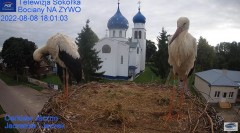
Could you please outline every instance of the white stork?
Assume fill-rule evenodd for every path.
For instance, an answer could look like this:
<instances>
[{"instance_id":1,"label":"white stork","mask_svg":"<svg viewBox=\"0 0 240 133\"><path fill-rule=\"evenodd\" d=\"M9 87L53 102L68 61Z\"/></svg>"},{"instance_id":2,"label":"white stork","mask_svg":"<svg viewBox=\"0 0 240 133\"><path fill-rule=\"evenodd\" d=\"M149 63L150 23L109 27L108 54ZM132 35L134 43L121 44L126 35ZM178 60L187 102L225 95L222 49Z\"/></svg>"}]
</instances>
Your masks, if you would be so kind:
<instances>
[{"instance_id":1,"label":"white stork","mask_svg":"<svg viewBox=\"0 0 240 133\"><path fill-rule=\"evenodd\" d=\"M182 104L184 99L184 90L187 86L187 79L190 74L191 74L194 67L194 63L196 59L197 55L197 47L196 40L189 32L188 34L189 25L190 23L188 18L186 17L180 17L177 21L177 29L173 36L170 39L168 46L168 50L169 56L168 61L171 66L172 66L173 70L174 78L174 83L175 81L175 75L177 75L178 76L180 80L184 81L184 85L182 90L181 88L180 106L180 110L182 108ZM174 86L173 88L173 92L169 110L170 110L167 118L171 118L173 102L173 99L176 92L176 88Z\"/></svg>"},{"instance_id":2,"label":"white stork","mask_svg":"<svg viewBox=\"0 0 240 133\"><path fill-rule=\"evenodd\" d=\"M78 47L73 40L69 37L65 35L58 33L57 34L53 36L48 40L46 45L34 51L33 56L34 60L37 61L41 61L45 55L50 55L57 64L58 68L58 74L61 80L64 84L64 89L65 95L67 98L68 94L68 83L69 73L67 72L71 72L75 78L78 83L80 82L82 78L82 74L81 61L80 56L78 52ZM62 73L62 68L64 69Z\"/></svg>"}]
</instances>

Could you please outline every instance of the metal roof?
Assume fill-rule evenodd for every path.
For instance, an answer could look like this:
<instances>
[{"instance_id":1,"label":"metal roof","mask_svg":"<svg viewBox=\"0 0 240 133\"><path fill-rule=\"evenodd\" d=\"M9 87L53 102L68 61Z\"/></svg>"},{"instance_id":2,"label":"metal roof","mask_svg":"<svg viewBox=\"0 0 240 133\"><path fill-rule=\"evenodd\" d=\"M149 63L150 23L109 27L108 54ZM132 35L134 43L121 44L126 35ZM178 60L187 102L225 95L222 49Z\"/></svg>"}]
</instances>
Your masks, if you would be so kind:
<instances>
[{"instance_id":1,"label":"metal roof","mask_svg":"<svg viewBox=\"0 0 240 133\"><path fill-rule=\"evenodd\" d=\"M194 75L196 75L207 82L212 86L227 86L236 87L240 87L240 71L234 71L228 70L210 69L212 70L202 71L204 72L199 72Z\"/></svg>"},{"instance_id":2,"label":"metal roof","mask_svg":"<svg viewBox=\"0 0 240 133\"><path fill-rule=\"evenodd\" d=\"M134 70L138 68L135 66L129 66L130 71L131 70Z\"/></svg>"},{"instance_id":3,"label":"metal roof","mask_svg":"<svg viewBox=\"0 0 240 133\"><path fill-rule=\"evenodd\" d=\"M109 20L107 25L108 29L128 29L129 25L128 21L121 13L119 8L119 4L118 3L118 7L117 11L114 16L112 16Z\"/></svg>"},{"instance_id":4,"label":"metal roof","mask_svg":"<svg viewBox=\"0 0 240 133\"><path fill-rule=\"evenodd\" d=\"M131 48L136 48L138 46L138 42L126 42L126 45L127 43L130 47Z\"/></svg>"},{"instance_id":5,"label":"metal roof","mask_svg":"<svg viewBox=\"0 0 240 133\"><path fill-rule=\"evenodd\" d=\"M146 21L146 19L141 13L139 8L139 12L133 17L133 22L136 23L144 23L145 25Z\"/></svg>"}]
</instances>

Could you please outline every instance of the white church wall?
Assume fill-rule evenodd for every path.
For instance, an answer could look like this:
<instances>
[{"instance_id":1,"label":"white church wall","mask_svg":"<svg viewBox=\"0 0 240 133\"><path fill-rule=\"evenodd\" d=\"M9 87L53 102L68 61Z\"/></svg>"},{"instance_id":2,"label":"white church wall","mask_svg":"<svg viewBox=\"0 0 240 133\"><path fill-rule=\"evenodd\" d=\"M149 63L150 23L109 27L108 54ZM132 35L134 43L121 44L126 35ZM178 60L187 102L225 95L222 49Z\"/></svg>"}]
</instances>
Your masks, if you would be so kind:
<instances>
[{"instance_id":1,"label":"white church wall","mask_svg":"<svg viewBox=\"0 0 240 133\"><path fill-rule=\"evenodd\" d=\"M117 53L117 46L116 41L115 41L108 39L102 39L104 40L100 40L97 44L96 42L95 48L97 51L101 51L98 54L98 55L101 59L103 61L101 65L102 65L102 68L97 71L99 72L103 72L105 71L104 75L111 76L117 76L117 62L116 58L117 60L117 55L114 53ZM109 53L103 53L102 51L102 47L107 44L111 47L111 52Z\"/></svg>"},{"instance_id":2,"label":"white church wall","mask_svg":"<svg viewBox=\"0 0 240 133\"><path fill-rule=\"evenodd\" d=\"M145 70L146 54L146 41L147 40L143 39L139 41L140 44L142 49L141 52L141 58L140 56L141 62L141 71Z\"/></svg>"},{"instance_id":3,"label":"white church wall","mask_svg":"<svg viewBox=\"0 0 240 133\"><path fill-rule=\"evenodd\" d=\"M126 38L126 29L113 29L109 30L109 37L112 38Z\"/></svg>"},{"instance_id":4,"label":"white church wall","mask_svg":"<svg viewBox=\"0 0 240 133\"><path fill-rule=\"evenodd\" d=\"M129 66L136 66L137 62L136 64L136 49L132 48L130 48L129 55Z\"/></svg>"},{"instance_id":5,"label":"white church wall","mask_svg":"<svg viewBox=\"0 0 240 133\"><path fill-rule=\"evenodd\" d=\"M140 46L140 55L141 53L140 60L140 71L144 71L145 70L146 54L146 35L145 24L141 23L136 23L135 22L134 27L132 30L132 41L135 42L139 42Z\"/></svg>"},{"instance_id":6,"label":"white church wall","mask_svg":"<svg viewBox=\"0 0 240 133\"><path fill-rule=\"evenodd\" d=\"M140 70L141 66L141 60L140 47L139 48L139 53L138 53L136 58L137 66L136 64L137 70L136 68L136 73L140 73L141 69Z\"/></svg>"},{"instance_id":7,"label":"white church wall","mask_svg":"<svg viewBox=\"0 0 240 133\"><path fill-rule=\"evenodd\" d=\"M123 77L128 77L128 72L129 60L128 56L129 58L129 45L126 44L122 42L119 42L117 46L118 46L117 49L116 48L118 54L117 55L117 71L118 71L117 75Z\"/></svg>"},{"instance_id":8,"label":"white church wall","mask_svg":"<svg viewBox=\"0 0 240 133\"><path fill-rule=\"evenodd\" d=\"M134 28L145 28L145 24L143 23L134 23Z\"/></svg>"},{"instance_id":9,"label":"white church wall","mask_svg":"<svg viewBox=\"0 0 240 133\"><path fill-rule=\"evenodd\" d=\"M136 74L140 72L140 53L137 53L137 48L131 48L129 54L129 66L134 66L138 68L135 70L135 72Z\"/></svg>"}]
</instances>

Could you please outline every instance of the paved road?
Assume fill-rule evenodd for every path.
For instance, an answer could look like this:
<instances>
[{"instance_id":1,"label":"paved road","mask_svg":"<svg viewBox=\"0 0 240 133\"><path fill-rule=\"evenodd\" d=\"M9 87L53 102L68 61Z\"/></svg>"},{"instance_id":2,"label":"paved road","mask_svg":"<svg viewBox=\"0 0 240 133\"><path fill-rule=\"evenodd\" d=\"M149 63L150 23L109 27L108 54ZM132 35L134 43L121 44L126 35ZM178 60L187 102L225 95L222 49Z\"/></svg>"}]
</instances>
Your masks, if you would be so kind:
<instances>
[{"instance_id":1,"label":"paved road","mask_svg":"<svg viewBox=\"0 0 240 133\"><path fill-rule=\"evenodd\" d=\"M23 86L7 86L1 79L0 82L0 104L8 115L13 116L30 116L33 118L34 118L38 115L37 114L42 108L45 103L48 99L50 95L50 93L43 93L27 87ZM25 130L18 130L21 132L25 132L27 131ZM15 122L13 121L14 125L15 124L20 122ZM27 132L30 132L29 129Z\"/></svg>"}]
</instances>

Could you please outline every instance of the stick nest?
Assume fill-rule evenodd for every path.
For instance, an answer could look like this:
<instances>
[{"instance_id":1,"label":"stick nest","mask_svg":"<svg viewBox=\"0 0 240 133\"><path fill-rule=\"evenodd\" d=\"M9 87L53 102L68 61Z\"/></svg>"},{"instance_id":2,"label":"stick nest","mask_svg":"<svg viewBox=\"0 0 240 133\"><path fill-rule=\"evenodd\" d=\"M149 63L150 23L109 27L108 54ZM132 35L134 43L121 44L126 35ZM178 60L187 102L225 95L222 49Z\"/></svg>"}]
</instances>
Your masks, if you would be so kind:
<instances>
[{"instance_id":1,"label":"stick nest","mask_svg":"<svg viewBox=\"0 0 240 133\"><path fill-rule=\"evenodd\" d=\"M149 84L139 85L132 83L100 83L92 82L87 84L76 86L72 86L69 91L69 96L68 100L63 100L62 92L51 97L39 114L43 116L57 116L59 121L49 121L48 124L54 124L59 123L64 124L64 129L57 129L55 128L45 129L40 126L34 130L34 132L59 133L63 132L80 133L149 133L167 133L171 132L175 133L190 132L202 133L215 132L223 132L223 119L217 115L215 110L206 103L203 103L198 97L191 95L185 95L185 99L183 105L182 110L179 109L179 100L180 102L179 94L173 101L174 109L173 114L173 118L169 120L165 119L167 112L168 114L172 87L155 84ZM37 125L42 125L47 122L38 122Z\"/></svg>"}]
</instances>

